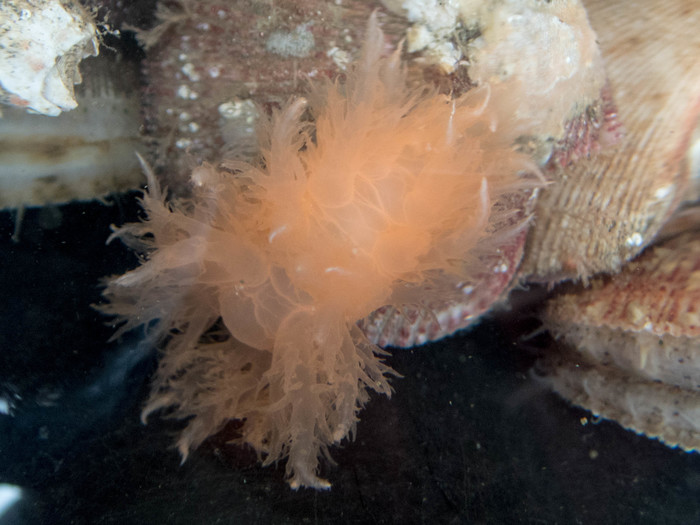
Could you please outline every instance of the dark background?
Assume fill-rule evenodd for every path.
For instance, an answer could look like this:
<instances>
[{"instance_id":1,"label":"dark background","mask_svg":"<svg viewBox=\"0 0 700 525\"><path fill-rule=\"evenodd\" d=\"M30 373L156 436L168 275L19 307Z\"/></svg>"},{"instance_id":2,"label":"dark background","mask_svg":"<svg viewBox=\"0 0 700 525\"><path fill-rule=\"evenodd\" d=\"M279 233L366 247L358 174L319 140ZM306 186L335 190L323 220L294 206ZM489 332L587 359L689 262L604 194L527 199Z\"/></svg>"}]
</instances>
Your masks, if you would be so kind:
<instances>
[{"instance_id":1,"label":"dark background","mask_svg":"<svg viewBox=\"0 0 700 525\"><path fill-rule=\"evenodd\" d=\"M226 435L211 438L183 464L171 446L180 423L153 418L147 427L140 424L139 415L157 359L154 350L140 348L138 338L107 344L112 330L90 304L99 301L99 278L133 267L137 260L119 242L105 246L110 224L136 219L135 194L120 198L110 206L95 203L27 210L17 244L10 240L14 225L11 213L0 213L0 395L14 406L10 415L0 415L0 482L21 486L24 498L0 519L0 525L12 523L397 523L700 523L700 459L628 432L609 422L593 423L591 416L549 393L531 370L537 354L546 350L546 336L527 340L537 323L517 309L492 315L473 330L414 350L396 350L388 362L405 377L394 381L393 399L375 396L362 413L355 440L331 451L338 465L326 467L323 473L334 485L329 492L291 491L284 480L284 465L261 469L253 453L225 444Z\"/></svg>"}]
</instances>

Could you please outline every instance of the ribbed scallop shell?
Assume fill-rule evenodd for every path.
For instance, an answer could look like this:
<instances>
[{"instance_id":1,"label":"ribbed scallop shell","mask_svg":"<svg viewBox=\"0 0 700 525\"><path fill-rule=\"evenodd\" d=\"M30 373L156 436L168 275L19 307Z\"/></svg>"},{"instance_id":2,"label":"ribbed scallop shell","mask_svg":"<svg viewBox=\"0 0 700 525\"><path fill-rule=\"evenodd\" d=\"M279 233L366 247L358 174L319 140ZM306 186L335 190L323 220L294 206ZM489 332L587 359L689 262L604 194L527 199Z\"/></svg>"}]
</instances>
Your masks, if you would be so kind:
<instances>
[{"instance_id":1,"label":"ribbed scallop shell","mask_svg":"<svg viewBox=\"0 0 700 525\"><path fill-rule=\"evenodd\" d=\"M386 306L377 310L357 323L370 341L380 346L410 347L441 339L471 325L497 302L505 297L513 284L513 278L522 257L529 224L528 217L534 205L536 193L530 190L523 190L519 193L507 195L494 204L494 209L502 219L491 222L489 230L497 240L486 238L477 245L478 259L484 270L471 282L461 282L449 277L424 289L425 301L420 305Z\"/></svg>"},{"instance_id":2,"label":"ribbed scallop shell","mask_svg":"<svg viewBox=\"0 0 700 525\"><path fill-rule=\"evenodd\" d=\"M695 337L700 335L700 236L694 231L674 238L662 245L651 248L638 259L627 264L621 272L611 278L598 278L592 282L592 286L577 293L560 296L549 306L548 315L562 323L566 322L595 327L602 326L625 331L645 331L658 336L670 335Z\"/></svg>"},{"instance_id":3,"label":"ribbed scallop shell","mask_svg":"<svg viewBox=\"0 0 700 525\"><path fill-rule=\"evenodd\" d=\"M592 26L598 35L613 94L626 133L619 145L564 169L553 166L555 182L542 194L536 210L537 222L531 233L523 265L523 274L544 280L585 277L601 271L614 271L638 253L652 238L681 200L688 185L688 172L683 161L700 113L700 30L700 4L679 0L664 2L656 0L589 0L585 2Z\"/></svg>"},{"instance_id":4,"label":"ribbed scallop shell","mask_svg":"<svg viewBox=\"0 0 700 525\"><path fill-rule=\"evenodd\" d=\"M548 379L556 392L576 405L584 407L598 416L613 420L628 429L651 438L656 438L671 447L677 446L687 451L700 450L700 392L651 381L642 381L611 369L566 362L550 372Z\"/></svg>"},{"instance_id":5,"label":"ribbed scallop shell","mask_svg":"<svg viewBox=\"0 0 700 525\"><path fill-rule=\"evenodd\" d=\"M447 281L440 283L440 289L426 290L426 294L440 299L434 299L423 305L387 306L381 308L362 320L358 324L370 341L380 346L410 347L441 339L471 325L500 298L505 295L523 252L526 231L524 229L490 256L481 258L486 269L480 277L471 283Z\"/></svg>"},{"instance_id":6,"label":"ribbed scallop shell","mask_svg":"<svg viewBox=\"0 0 700 525\"><path fill-rule=\"evenodd\" d=\"M563 343L561 354L546 357L544 366L553 389L572 402L635 431L687 449L700 448L700 344L697 339L700 333L700 232L691 231L650 249L612 278L594 280L589 288L557 297L548 306L544 319L551 332Z\"/></svg>"}]
</instances>

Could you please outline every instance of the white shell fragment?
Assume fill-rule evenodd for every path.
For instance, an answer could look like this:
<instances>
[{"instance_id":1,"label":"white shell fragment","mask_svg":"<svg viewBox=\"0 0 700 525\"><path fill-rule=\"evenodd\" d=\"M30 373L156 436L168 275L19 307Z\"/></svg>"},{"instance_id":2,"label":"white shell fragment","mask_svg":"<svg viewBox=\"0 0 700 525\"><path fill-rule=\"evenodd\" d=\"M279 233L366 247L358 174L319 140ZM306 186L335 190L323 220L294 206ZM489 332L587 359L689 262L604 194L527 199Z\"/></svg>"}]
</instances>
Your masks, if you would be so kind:
<instances>
[{"instance_id":1,"label":"white shell fragment","mask_svg":"<svg viewBox=\"0 0 700 525\"><path fill-rule=\"evenodd\" d=\"M460 12L462 5L470 2L431 0L383 0L383 4L390 10L407 18L412 24L406 35L407 48L409 52L421 51L428 61L437 65L446 73L453 73L462 55L453 42L453 37L461 23Z\"/></svg>"},{"instance_id":2,"label":"white shell fragment","mask_svg":"<svg viewBox=\"0 0 700 525\"><path fill-rule=\"evenodd\" d=\"M559 138L563 135L565 123L581 114L599 99L606 80L595 33L589 23L585 9L579 0L555 0L550 2L514 0L503 1L479 2L474 7L472 2L464 2L462 17L468 27L478 23L481 35L469 46L469 77L480 84L487 83L496 91L501 90L519 101L514 109L518 118L529 122L527 133Z\"/></svg>"},{"instance_id":3,"label":"white shell fragment","mask_svg":"<svg viewBox=\"0 0 700 525\"><path fill-rule=\"evenodd\" d=\"M0 121L0 209L24 206L38 206L75 200L87 200L138 187L143 178L135 154L140 145L139 129L141 124L136 65L125 60L113 60L107 52L98 57L86 59L82 65L85 81L76 88L76 100L80 103L76 109L51 118L44 115L27 113L23 108L7 107Z\"/></svg>"},{"instance_id":4,"label":"white shell fragment","mask_svg":"<svg viewBox=\"0 0 700 525\"><path fill-rule=\"evenodd\" d=\"M77 2L52 0L6 0L0 3L0 101L14 106L23 107L45 115L56 116L77 106L72 85L82 82L78 66L83 57L98 55L98 43L95 25L89 15Z\"/></svg>"}]
</instances>

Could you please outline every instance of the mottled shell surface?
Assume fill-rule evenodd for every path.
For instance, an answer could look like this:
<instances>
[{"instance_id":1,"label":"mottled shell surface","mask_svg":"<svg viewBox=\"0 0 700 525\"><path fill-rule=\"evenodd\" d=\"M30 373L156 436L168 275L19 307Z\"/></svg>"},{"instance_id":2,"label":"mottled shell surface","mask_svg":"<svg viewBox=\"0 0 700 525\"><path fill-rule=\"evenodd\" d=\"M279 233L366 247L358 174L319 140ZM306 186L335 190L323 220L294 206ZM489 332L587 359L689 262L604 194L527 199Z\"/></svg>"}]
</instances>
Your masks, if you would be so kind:
<instances>
[{"instance_id":1,"label":"mottled shell surface","mask_svg":"<svg viewBox=\"0 0 700 525\"><path fill-rule=\"evenodd\" d=\"M597 148L601 133L605 129L606 77L595 33L588 21L586 11L581 0L553 0L546 2L535 0L457 0L446 2L439 0L382 0L387 7L412 23L406 33L407 49L417 61L435 65L452 78L467 77L466 86L488 85L495 98L512 102L501 105L498 120L514 128L519 148L541 165L553 156L556 162L567 163ZM457 83L456 89L465 89Z\"/></svg>"},{"instance_id":2,"label":"mottled shell surface","mask_svg":"<svg viewBox=\"0 0 700 525\"><path fill-rule=\"evenodd\" d=\"M594 280L589 288L561 295L549 303L544 322L563 345L562 354L546 357L545 369L554 389L570 401L638 432L687 449L700 447L700 345L697 338L700 333L700 237L696 230L673 238L661 245L651 248L612 278Z\"/></svg>"},{"instance_id":3,"label":"mottled shell surface","mask_svg":"<svg viewBox=\"0 0 700 525\"><path fill-rule=\"evenodd\" d=\"M613 420L628 429L651 438L656 438L671 447L677 446L687 451L700 449L700 393L694 391L657 382L643 381L608 368L565 362L550 371L547 378L556 392L576 405L584 407L598 416Z\"/></svg>"},{"instance_id":4,"label":"mottled shell surface","mask_svg":"<svg viewBox=\"0 0 700 525\"><path fill-rule=\"evenodd\" d=\"M252 0L221 2L214 0L185 0L172 4L160 3L156 14L158 22L154 27L139 32L139 39L147 48L144 70L148 82L144 94L147 132L152 146L149 159L164 176L170 189L178 193L186 193L189 174L194 165L223 158L253 157L258 153L256 135L261 113L284 106L291 96L307 95L310 81L322 81L342 75L349 64L359 55L367 20L376 4L359 0L339 3L322 0L263 2ZM382 20L382 26L388 41L398 42L399 38L390 36L403 30L392 29L392 22Z\"/></svg>"},{"instance_id":5,"label":"mottled shell surface","mask_svg":"<svg viewBox=\"0 0 700 525\"><path fill-rule=\"evenodd\" d=\"M689 232L652 248L637 260L628 263L622 271L611 278L599 278L592 282L592 286L574 295L564 295L557 299L550 308L550 313L558 319L569 319L577 323L592 326L604 326L615 329L638 332L643 331L659 336L665 335L694 337L700 335L700 237L694 232Z\"/></svg>"},{"instance_id":6,"label":"mottled shell surface","mask_svg":"<svg viewBox=\"0 0 700 525\"><path fill-rule=\"evenodd\" d=\"M48 0L4 0L0 5L0 103L15 106L48 116L57 116L63 111L70 111L78 105L74 95L74 84L79 84L82 79L78 65L84 57L99 55L96 25L91 15L75 0L54 1Z\"/></svg>"},{"instance_id":7,"label":"mottled shell surface","mask_svg":"<svg viewBox=\"0 0 700 525\"><path fill-rule=\"evenodd\" d=\"M683 198L689 183L684 159L700 112L700 31L700 9L697 4L679 0L660 2L653 0L617 1L589 0L585 3L593 29L597 32L613 95L625 132L618 145L610 148L591 158L566 167L553 167L555 182L544 191L537 205L537 222L531 233L523 265L523 274L542 281L586 277L599 272L617 270L647 245Z\"/></svg>"}]
</instances>

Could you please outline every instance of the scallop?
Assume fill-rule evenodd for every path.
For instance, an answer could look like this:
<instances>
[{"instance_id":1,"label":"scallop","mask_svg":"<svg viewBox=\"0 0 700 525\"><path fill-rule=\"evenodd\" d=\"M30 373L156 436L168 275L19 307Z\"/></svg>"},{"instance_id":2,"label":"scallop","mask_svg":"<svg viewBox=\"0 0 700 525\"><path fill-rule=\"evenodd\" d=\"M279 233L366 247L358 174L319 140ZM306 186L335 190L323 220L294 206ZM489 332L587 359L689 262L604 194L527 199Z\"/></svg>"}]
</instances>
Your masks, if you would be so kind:
<instances>
[{"instance_id":1,"label":"scallop","mask_svg":"<svg viewBox=\"0 0 700 525\"><path fill-rule=\"evenodd\" d=\"M407 49L418 61L435 66L444 73L450 73L452 78L468 77L468 87L475 85L488 85L495 98L512 102L503 106L497 118L501 126L506 125L519 136L517 143L520 149L532 155L538 163L545 163L551 156L565 164L595 149L605 128L606 107L610 105L604 68L595 33L589 24L582 0L554 0L546 2L535 0L458 0L447 2L436 0L382 0L388 9L404 17L412 24L406 33Z\"/></svg>"},{"instance_id":2,"label":"scallop","mask_svg":"<svg viewBox=\"0 0 700 525\"><path fill-rule=\"evenodd\" d=\"M534 166L550 161L552 165L565 166L594 151L609 140L615 124L614 108L595 34L589 23L582 2L575 0L536 1L436 2L397 2L385 0L385 4L396 13L407 17L413 25L407 36L408 48L423 53L425 60L435 60L443 69L447 55L436 55L446 44L455 42L465 60L450 65L449 72L465 66L471 82L488 87L492 100L499 101L494 124L514 138L514 146L531 156ZM537 195L526 191L498 204L513 213L513 222L493 225L489 233L495 237L483 239L480 259L484 270L473 282L441 280L439 288L424 291L426 299L421 305L385 306L359 323L371 341L382 346L408 347L439 339L471 325L483 314L506 298L521 260L529 224L524 220L532 211ZM412 40L421 30L430 32L430 43L420 47ZM518 235L498 238L517 224L522 228Z\"/></svg>"},{"instance_id":3,"label":"scallop","mask_svg":"<svg viewBox=\"0 0 700 525\"><path fill-rule=\"evenodd\" d=\"M662 2L654 0L586 0L590 22L597 33L624 133L617 145L569 166L551 166L554 182L541 195L536 208L537 222L530 235L521 273L535 280L552 281L569 278L587 278L596 273L617 271L647 245L683 199L690 185L686 154L698 121L700 109L700 62L697 57L700 46L700 6L681 0Z\"/></svg>"},{"instance_id":4,"label":"scallop","mask_svg":"<svg viewBox=\"0 0 700 525\"><path fill-rule=\"evenodd\" d=\"M261 116L284 105L290 96L306 94L309 82L336 77L359 52L366 21L375 6L363 0L290 2L261 2L257 0L226 2L215 0L183 0L179 2L159 2L156 13L158 24L153 29L138 31L138 37L147 49L143 67L147 83L143 93L146 130L154 146L148 160L165 176L168 187L176 194L188 194L189 175L194 164L222 158L254 158L258 154L256 132ZM391 41L392 28L383 23L384 32Z\"/></svg>"},{"instance_id":5,"label":"scallop","mask_svg":"<svg viewBox=\"0 0 700 525\"><path fill-rule=\"evenodd\" d=\"M475 249L482 271L468 282L445 277L432 283L430 287L423 290L424 299L421 304L410 304L399 306L389 305L382 307L357 323L370 341L380 346L410 347L438 340L470 326L496 304L503 302L513 283L513 278L523 253L529 223L527 217L534 204L536 192L524 191L506 196L494 204L494 210L510 211L507 219L491 224L489 230L491 234L501 234L496 239L487 237L478 243Z\"/></svg>"},{"instance_id":6,"label":"scallop","mask_svg":"<svg viewBox=\"0 0 700 525\"><path fill-rule=\"evenodd\" d=\"M593 280L590 287L563 294L550 302L545 312L545 323L562 344L560 353L544 358L544 368L553 389L571 402L639 433L658 438L666 444L692 450L700 446L700 232L696 230L684 233L648 250L613 277L600 277Z\"/></svg>"}]
</instances>

